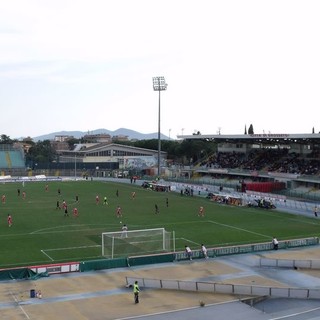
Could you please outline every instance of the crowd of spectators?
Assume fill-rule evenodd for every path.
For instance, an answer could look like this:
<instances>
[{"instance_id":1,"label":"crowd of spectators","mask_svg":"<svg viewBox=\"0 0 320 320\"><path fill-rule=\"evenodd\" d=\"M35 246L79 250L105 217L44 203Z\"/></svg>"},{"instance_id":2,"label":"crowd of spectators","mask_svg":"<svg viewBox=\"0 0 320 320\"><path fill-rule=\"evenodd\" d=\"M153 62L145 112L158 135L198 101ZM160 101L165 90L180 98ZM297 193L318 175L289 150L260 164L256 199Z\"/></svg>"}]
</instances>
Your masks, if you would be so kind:
<instances>
[{"instance_id":1,"label":"crowd of spectators","mask_svg":"<svg viewBox=\"0 0 320 320\"><path fill-rule=\"evenodd\" d=\"M278 172L291 174L308 175L316 175L320 174L320 151L316 151L306 155L301 155L294 152L290 153L288 149L256 149L247 154L235 152L228 153L226 152L218 152L212 155L202 162L201 166L206 168L221 169L238 169L255 171Z\"/></svg>"},{"instance_id":2,"label":"crowd of spectators","mask_svg":"<svg viewBox=\"0 0 320 320\"><path fill-rule=\"evenodd\" d=\"M223 152L217 152L201 163L201 166L205 166L207 168L238 168L245 164L247 160L246 161L246 157L244 153L239 153L233 152L229 153Z\"/></svg>"}]
</instances>

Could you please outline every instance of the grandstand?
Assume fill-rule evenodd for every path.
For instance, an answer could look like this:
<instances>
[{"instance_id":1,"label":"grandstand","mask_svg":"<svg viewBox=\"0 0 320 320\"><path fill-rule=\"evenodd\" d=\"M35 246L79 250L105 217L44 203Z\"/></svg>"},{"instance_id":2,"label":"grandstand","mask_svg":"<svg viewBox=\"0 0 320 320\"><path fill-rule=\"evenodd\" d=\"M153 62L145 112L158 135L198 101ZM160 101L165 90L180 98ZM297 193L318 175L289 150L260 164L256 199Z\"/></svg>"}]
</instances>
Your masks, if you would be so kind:
<instances>
[{"instance_id":1,"label":"grandstand","mask_svg":"<svg viewBox=\"0 0 320 320\"><path fill-rule=\"evenodd\" d=\"M316 199L320 197L320 133L316 134L256 134L234 135L190 135L178 136L178 138L187 139L199 139L209 141L215 141L217 144L217 152L202 160L191 168L189 168L188 173L190 177L197 177L208 182L214 180L222 185L231 184L244 192L245 188L250 185L250 190L263 191L266 187L268 182L268 191L282 193L278 186L283 185L283 192L290 193L289 196L294 196L301 195L305 198ZM274 186L278 187L277 190L271 190Z\"/></svg>"},{"instance_id":2,"label":"grandstand","mask_svg":"<svg viewBox=\"0 0 320 320\"><path fill-rule=\"evenodd\" d=\"M23 149L20 147L15 146L7 144L0 144L0 170L2 171L2 175L6 172L11 172L15 170L25 170L25 161Z\"/></svg>"}]
</instances>

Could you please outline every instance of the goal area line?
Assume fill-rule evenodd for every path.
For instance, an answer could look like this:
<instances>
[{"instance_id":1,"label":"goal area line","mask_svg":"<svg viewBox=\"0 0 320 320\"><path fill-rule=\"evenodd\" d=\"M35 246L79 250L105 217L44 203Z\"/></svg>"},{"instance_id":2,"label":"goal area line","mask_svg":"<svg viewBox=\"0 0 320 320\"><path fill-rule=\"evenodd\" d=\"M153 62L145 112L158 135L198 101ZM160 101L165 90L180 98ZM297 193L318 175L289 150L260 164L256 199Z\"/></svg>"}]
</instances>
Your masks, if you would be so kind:
<instances>
[{"instance_id":1,"label":"goal area line","mask_svg":"<svg viewBox=\"0 0 320 320\"><path fill-rule=\"evenodd\" d=\"M69 247L60 248L42 249L40 250L42 254L43 254L52 261L56 261L55 260L50 254L50 252L54 252L61 251L85 249L92 248L96 248L100 247L101 249L101 245L87 245L89 246L85 246Z\"/></svg>"}]
</instances>

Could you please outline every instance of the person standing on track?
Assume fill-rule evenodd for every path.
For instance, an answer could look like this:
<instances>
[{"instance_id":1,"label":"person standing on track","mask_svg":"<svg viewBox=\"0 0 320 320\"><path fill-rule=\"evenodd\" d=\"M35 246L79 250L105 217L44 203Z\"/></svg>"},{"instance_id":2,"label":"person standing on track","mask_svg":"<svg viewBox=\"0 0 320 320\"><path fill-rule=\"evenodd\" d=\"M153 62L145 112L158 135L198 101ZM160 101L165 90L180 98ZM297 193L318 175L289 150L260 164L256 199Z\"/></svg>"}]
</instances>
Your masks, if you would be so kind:
<instances>
[{"instance_id":1,"label":"person standing on track","mask_svg":"<svg viewBox=\"0 0 320 320\"><path fill-rule=\"evenodd\" d=\"M185 246L185 251L187 256L190 261L192 260L192 251L190 247L189 246Z\"/></svg>"},{"instance_id":2,"label":"person standing on track","mask_svg":"<svg viewBox=\"0 0 320 320\"><path fill-rule=\"evenodd\" d=\"M201 244L201 251L205 259L208 259L208 255L207 248L203 245L205 244Z\"/></svg>"},{"instance_id":3,"label":"person standing on track","mask_svg":"<svg viewBox=\"0 0 320 320\"><path fill-rule=\"evenodd\" d=\"M318 207L319 206L315 205L314 210L314 216L317 217L318 217Z\"/></svg>"},{"instance_id":4,"label":"person standing on track","mask_svg":"<svg viewBox=\"0 0 320 320\"><path fill-rule=\"evenodd\" d=\"M135 281L134 285L133 286L134 300L135 304L139 303L139 294L140 290L139 288L138 281Z\"/></svg>"},{"instance_id":5,"label":"person standing on track","mask_svg":"<svg viewBox=\"0 0 320 320\"><path fill-rule=\"evenodd\" d=\"M279 243L277 239L278 238L273 237L272 243L273 247L274 250L278 250L278 247Z\"/></svg>"}]
</instances>

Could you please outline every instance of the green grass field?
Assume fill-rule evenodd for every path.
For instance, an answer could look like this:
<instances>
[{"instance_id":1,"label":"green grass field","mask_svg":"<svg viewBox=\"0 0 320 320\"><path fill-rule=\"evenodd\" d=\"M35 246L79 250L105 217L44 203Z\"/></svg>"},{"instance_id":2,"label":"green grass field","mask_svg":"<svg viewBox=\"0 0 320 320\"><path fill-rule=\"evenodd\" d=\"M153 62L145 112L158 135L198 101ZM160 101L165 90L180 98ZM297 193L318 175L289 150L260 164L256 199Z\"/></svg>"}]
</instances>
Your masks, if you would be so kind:
<instances>
[{"instance_id":1,"label":"green grass field","mask_svg":"<svg viewBox=\"0 0 320 320\"><path fill-rule=\"evenodd\" d=\"M280 240L319 236L320 222L315 219L275 211L254 208L226 206L212 202L203 197L187 197L174 192L169 193L155 192L141 188L139 184L128 184L98 181L74 181L70 182L48 182L49 190L45 191L46 182L27 182L24 187L19 183L0 184L0 195L6 194L6 203L0 203L0 268L97 259L101 258L101 232L121 231L120 220L128 226L129 230L156 228L164 227L168 231L175 231L177 251L184 250L184 246L188 245L193 249L199 249L201 242L209 248L227 245L263 242L271 241L273 234ZM56 209L57 200L68 202L69 217L64 217L64 211ZM116 208L119 204L122 208L123 218L116 218ZM7 226L7 214L12 214L13 222L12 228ZM198 217L199 206L205 206L205 217ZM79 211L79 217L73 217L72 210L76 206ZM108 205L103 205L103 196L108 196ZM100 197L100 204L96 205L95 198L98 193ZM155 215L155 204L159 207L160 213ZM136 198L132 200L131 191L136 191ZM22 199L22 191L26 191L26 199ZM75 195L79 195L79 203L75 202ZM21 191L21 195L16 194L19 187ZM165 205L168 197L169 207ZM61 195L56 191L61 188ZM115 195L118 189L119 196Z\"/></svg>"}]
</instances>

